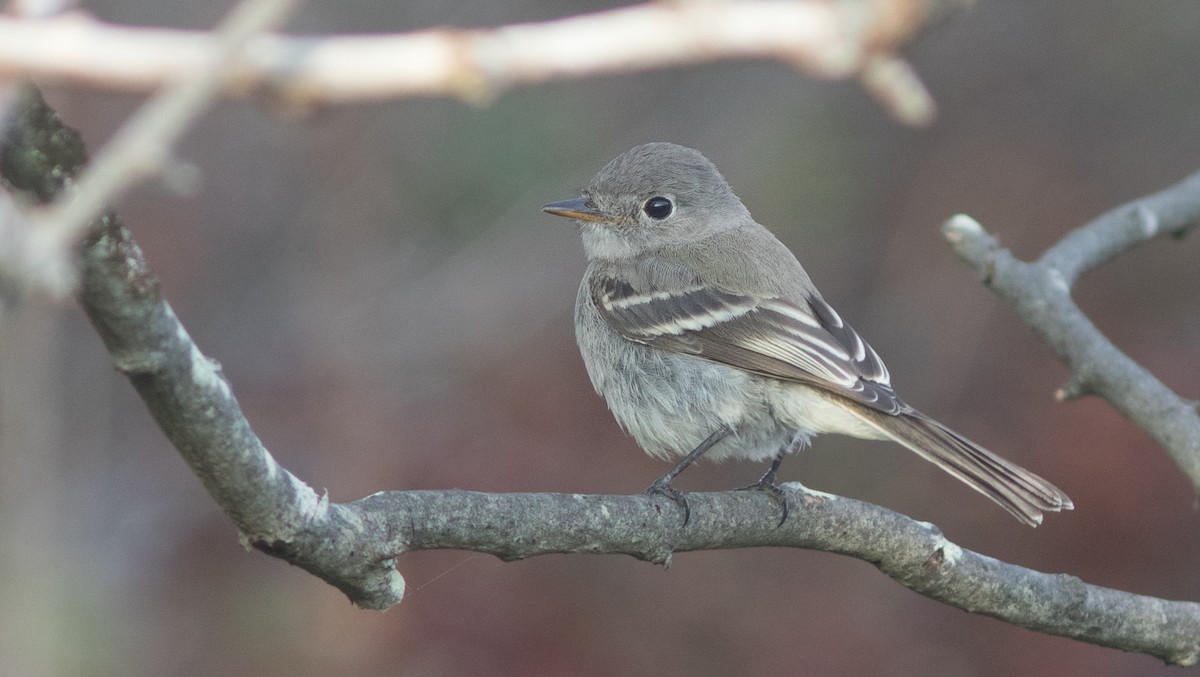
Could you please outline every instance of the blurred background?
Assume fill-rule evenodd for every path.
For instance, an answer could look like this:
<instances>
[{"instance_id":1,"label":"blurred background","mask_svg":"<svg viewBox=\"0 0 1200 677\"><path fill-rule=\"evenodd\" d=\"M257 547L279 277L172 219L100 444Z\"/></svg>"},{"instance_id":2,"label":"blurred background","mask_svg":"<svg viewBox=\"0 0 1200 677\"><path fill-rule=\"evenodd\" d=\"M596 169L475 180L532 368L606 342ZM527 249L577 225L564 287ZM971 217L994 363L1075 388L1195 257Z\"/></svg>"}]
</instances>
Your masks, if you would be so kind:
<instances>
[{"instance_id":1,"label":"blurred background","mask_svg":"<svg viewBox=\"0 0 1200 677\"><path fill-rule=\"evenodd\" d=\"M988 0L930 31L907 51L942 109L928 131L900 127L854 83L814 82L777 63L729 63L542 86L505 94L486 107L422 100L338 107L299 118L254 101L222 101L187 137L178 154L201 168L204 183L192 197L145 186L118 206L202 351L221 362L252 424L279 461L338 502L386 489L462 488L485 491L637 492L664 470L619 430L586 379L571 330L572 305L585 262L572 223L540 213L544 203L572 196L604 162L637 143L664 139L699 148L718 165L755 216L795 251L828 298L882 353L907 401L1066 489L1078 508L1033 530L896 445L827 437L784 465L782 479L874 502L936 524L962 546L1035 569L1075 574L1092 583L1174 599L1200 599L1197 498L1164 453L1102 401L1054 402L1067 371L946 247L938 226L954 212L971 213L1025 259L1110 207L1173 183L1200 166L1200 6L1193 1ZM33 300L5 320L0 333L0 668L4 675L673 675L796 673L810 675L1154 675L1172 672L1153 659L1041 635L938 604L904 589L861 561L807 551L765 549L679 554L668 570L621 556L547 556L510 564L463 551L413 553L398 561L409 588L404 603L385 614L359 610L317 578L239 545L235 531L165 440L76 307ZM1196 398L1200 372L1200 237L1148 243L1086 276L1076 288L1081 305L1113 340L1183 396ZM401 31L438 25L485 26L598 10L616 3L531 0L481 3L353 1L305 4L288 28L295 32ZM110 22L207 29L228 10L230 2L92 0L83 7ZM141 101L133 96L49 86L46 97L96 150ZM710 490L745 485L764 470L753 463L700 464L680 478L683 489Z\"/></svg>"}]
</instances>

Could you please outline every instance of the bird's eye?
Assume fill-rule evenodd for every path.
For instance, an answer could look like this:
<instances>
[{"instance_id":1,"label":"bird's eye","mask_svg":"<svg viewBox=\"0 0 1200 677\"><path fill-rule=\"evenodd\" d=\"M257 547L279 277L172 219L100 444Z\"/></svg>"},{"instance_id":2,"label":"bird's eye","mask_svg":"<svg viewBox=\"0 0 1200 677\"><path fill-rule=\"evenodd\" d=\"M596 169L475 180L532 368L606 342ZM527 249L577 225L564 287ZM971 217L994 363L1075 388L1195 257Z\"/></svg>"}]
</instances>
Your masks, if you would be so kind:
<instances>
[{"instance_id":1,"label":"bird's eye","mask_svg":"<svg viewBox=\"0 0 1200 677\"><path fill-rule=\"evenodd\" d=\"M673 204L668 198L657 196L647 200L643 206L643 211L652 218L658 220L662 220L669 216L673 210Z\"/></svg>"}]
</instances>

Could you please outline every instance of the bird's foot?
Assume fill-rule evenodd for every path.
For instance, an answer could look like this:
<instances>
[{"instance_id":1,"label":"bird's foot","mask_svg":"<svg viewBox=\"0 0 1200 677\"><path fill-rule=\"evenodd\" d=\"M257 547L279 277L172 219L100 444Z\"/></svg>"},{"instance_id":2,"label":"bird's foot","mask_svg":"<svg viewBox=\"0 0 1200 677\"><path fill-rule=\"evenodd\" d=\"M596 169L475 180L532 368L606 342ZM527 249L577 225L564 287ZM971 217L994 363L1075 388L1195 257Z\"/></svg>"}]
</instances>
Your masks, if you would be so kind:
<instances>
[{"instance_id":1,"label":"bird's foot","mask_svg":"<svg viewBox=\"0 0 1200 677\"><path fill-rule=\"evenodd\" d=\"M687 525L690 519L690 507L687 499L685 493L677 489L671 485L669 477L663 476L654 481L651 485L644 490L643 494L662 496L677 504L683 511L683 526Z\"/></svg>"},{"instance_id":2,"label":"bird's foot","mask_svg":"<svg viewBox=\"0 0 1200 677\"><path fill-rule=\"evenodd\" d=\"M744 491L760 491L765 493L776 501L780 508L781 514L777 527L783 525L795 504L793 494L775 484L775 466L754 483L738 489Z\"/></svg>"}]
</instances>

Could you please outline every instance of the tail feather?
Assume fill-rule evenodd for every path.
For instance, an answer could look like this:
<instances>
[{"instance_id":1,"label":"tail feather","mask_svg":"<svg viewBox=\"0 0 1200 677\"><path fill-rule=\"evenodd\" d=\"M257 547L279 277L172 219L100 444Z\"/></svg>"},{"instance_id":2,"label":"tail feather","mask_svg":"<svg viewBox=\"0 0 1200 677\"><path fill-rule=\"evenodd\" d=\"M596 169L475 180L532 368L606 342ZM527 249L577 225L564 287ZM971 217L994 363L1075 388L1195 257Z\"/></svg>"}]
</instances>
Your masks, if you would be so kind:
<instances>
[{"instance_id":1,"label":"tail feather","mask_svg":"<svg viewBox=\"0 0 1200 677\"><path fill-rule=\"evenodd\" d=\"M990 452L918 411L909 408L895 415L864 409L865 419L888 436L936 465L995 502L1026 524L1037 527L1043 520L1043 511L1071 510L1074 505L1065 493L1043 478Z\"/></svg>"}]
</instances>

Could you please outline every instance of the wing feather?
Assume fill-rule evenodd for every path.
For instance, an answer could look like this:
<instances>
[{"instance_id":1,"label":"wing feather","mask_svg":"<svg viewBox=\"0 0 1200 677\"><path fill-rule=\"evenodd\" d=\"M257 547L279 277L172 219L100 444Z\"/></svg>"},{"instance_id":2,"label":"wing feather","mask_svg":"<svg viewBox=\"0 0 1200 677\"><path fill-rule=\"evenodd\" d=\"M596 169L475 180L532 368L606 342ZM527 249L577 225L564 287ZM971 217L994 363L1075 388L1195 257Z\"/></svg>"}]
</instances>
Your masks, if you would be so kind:
<instances>
[{"instance_id":1,"label":"wing feather","mask_svg":"<svg viewBox=\"0 0 1200 677\"><path fill-rule=\"evenodd\" d=\"M603 275L592 285L592 300L609 327L628 340L679 353L690 354L782 380L805 383L858 401L882 412L894 414L906 406L891 388L889 372L875 351L818 295L804 299L803 305L778 297L759 297L727 291L698 282L675 289L639 289L631 282Z\"/></svg>"}]
</instances>

